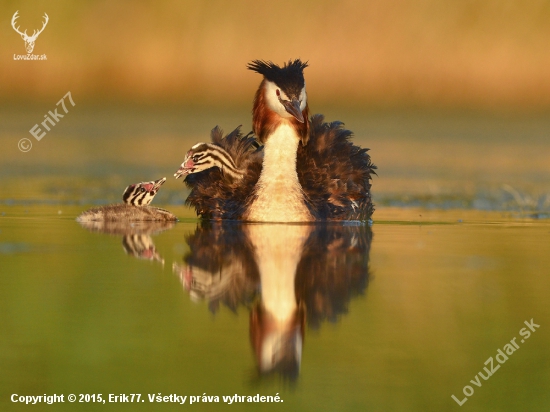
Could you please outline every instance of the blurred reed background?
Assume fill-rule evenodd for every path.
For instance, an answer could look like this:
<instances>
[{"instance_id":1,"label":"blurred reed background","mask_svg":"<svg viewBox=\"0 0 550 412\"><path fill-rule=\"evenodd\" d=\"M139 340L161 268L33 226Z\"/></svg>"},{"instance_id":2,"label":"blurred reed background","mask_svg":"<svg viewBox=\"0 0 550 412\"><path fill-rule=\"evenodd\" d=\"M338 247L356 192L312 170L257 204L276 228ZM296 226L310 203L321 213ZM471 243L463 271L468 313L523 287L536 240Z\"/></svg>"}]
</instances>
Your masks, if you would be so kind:
<instances>
[{"instance_id":1,"label":"blurred reed background","mask_svg":"<svg viewBox=\"0 0 550 412\"><path fill-rule=\"evenodd\" d=\"M178 166L190 144L208 139L208 131L217 124L228 131L242 123L244 132L250 131L252 99L261 77L245 69L252 59L268 59L280 64L294 57L310 61L305 73L311 113L325 113L327 121L342 120L355 134L357 143L370 148L373 159L380 169L373 190L377 205L416 206L527 210L541 216L550 211L550 0L381 1L231 1L41 1L5 1L0 4L0 136L6 149L0 152L0 176L33 176L3 191L13 198L66 199L57 193L62 188L84 202L79 176L94 180L97 193L105 192L109 201L118 199L120 189L130 182L170 175ZM37 143L28 132L69 90L77 104L43 140ZM51 21L35 43L34 55L47 54L47 61L14 61L14 54L25 54L24 43L10 25L16 9L19 13L18 24L30 34L41 26L46 11ZM184 201L180 183L168 182L157 199ZM16 147L21 137L33 140L33 150L22 154ZM37 178L53 178L55 190L37 192L48 184Z\"/></svg>"},{"instance_id":2,"label":"blurred reed background","mask_svg":"<svg viewBox=\"0 0 550 412\"><path fill-rule=\"evenodd\" d=\"M527 110L546 109L550 106L550 0L385 1L282 1L274 2L240 1L95 1L41 0L32 2L4 1L0 4L1 97L4 101L53 100L68 88L81 100L155 104L166 103L233 105L250 103L251 93L260 79L245 72L245 64L253 59L269 59L279 63L297 57L311 62L307 77L309 95L316 103L376 107L436 107ZM24 54L23 42L10 26L11 16L19 9L21 28L40 28L43 13L48 12L51 21L36 42L35 54L47 54L48 62L13 62L12 54Z\"/></svg>"}]
</instances>

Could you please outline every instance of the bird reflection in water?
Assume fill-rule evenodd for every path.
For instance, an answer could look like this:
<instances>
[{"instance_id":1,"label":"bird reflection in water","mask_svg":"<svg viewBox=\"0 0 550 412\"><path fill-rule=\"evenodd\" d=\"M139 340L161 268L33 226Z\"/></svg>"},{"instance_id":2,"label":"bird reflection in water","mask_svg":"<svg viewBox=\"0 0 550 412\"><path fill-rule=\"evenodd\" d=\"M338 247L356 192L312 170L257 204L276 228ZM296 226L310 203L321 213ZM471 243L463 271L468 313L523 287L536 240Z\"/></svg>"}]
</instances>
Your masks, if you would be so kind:
<instances>
[{"instance_id":1,"label":"bird reflection in water","mask_svg":"<svg viewBox=\"0 0 550 412\"><path fill-rule=\"evenodd\" d=\"M174 271L179 276L184 287L194 300L207 300L211 311L216 312L222 304L235 312L241 304L250 310L250 338L258 372L261 377L276 375L294 381L299 375L304 340L306 319L310 328L318 328L325 320L337 322L340 315L345 314L352 297L363 294L366 290L369 276L368 265L372 233L370 228L361 224L249 224L234 222L214 222L202 221L194 234L186 238L191 251L184 257L184 265L174 264Z\"/></svg>"},{"instance_id":2,"label":"bird reflection in water","mask_svg":"<svg viewBox=\"0 0 550 412\"><path fill-rule=\"evenodd\" d=\"M164 259L158 254L153 240L151 236L158 234L175 226L175 222L171 221L143 221L139 222L121 221L93 221L89 222L79 222L84 228L92 232L106 233L112 235L122 236L122 243L124 250L128 255L141 259L156 261L164 264Z\"/></svg>"}]
</instances>

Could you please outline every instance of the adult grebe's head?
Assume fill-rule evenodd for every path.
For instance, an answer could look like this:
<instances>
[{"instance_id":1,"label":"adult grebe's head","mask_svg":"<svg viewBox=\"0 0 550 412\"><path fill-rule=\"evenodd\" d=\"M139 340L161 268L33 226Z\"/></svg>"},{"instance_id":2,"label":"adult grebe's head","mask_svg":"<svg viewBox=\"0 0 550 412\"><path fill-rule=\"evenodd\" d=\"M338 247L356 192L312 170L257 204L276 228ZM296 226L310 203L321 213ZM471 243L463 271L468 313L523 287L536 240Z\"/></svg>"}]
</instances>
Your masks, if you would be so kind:
<instances>
[{"instance_id":1,"label":"adult grebe's head","mask_svg":"<svg viewBox=\"0 0 550 412\"><path fill-rule=\"evenodd\" d=\"M144 206L150 204L160 188L165 182L167 178L163 178L155 181L142 182L128 186L125 190L123 194L123 201L127 204L138 206Z\"/></svg>"},{"instance_id":2,"label":"adult grebe's head","mask_svg":"<svg viewBox=\"0 0 550 412\"><path fill-rule=\"evenodd\" d=\"M253 112L253 130L263 143L272 130L285 120L290 122L296 129L304 144L308 141L308 109L306 88L303 70L309 65L297 58L286 63L281 67L270 61L256 60L248 64L248 69L262 74L264 78L256 94Z\"/></svg>"},{"instance_id":3,"label":"adult grebe's head","mask_svg":"<svg viewBox=\"0 0 550 412\"><path fill-rule=\"evenodd\" d=\"M307 97L303 69L307 67L307 61L305 64L299 59L286 63L282 68L270 61L266 61L256 60L249 64L248 68L264 76L263 88L266 103L269 108L283 118L293 117L301 123L305 121L303 112L307 104Z\"/></svg>"}]
</instances>

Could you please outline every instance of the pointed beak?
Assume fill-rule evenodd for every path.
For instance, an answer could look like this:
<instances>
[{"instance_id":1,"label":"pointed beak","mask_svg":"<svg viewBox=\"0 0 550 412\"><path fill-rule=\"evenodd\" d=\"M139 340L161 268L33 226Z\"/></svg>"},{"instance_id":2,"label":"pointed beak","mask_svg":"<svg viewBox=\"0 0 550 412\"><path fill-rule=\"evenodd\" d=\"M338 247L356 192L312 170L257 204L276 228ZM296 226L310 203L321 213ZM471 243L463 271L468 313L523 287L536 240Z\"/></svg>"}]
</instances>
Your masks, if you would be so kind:
<instances>
[{"instance_id":1,"label":"pointed beak","mask_svg":"<svg viewBox=\"0 0 550 412\"><path fill-rule=\"evenodd\" d=\"M283 104L287 112L289 113L296 118L299 122L304 123L304 118L302 112L300 108L300 103L297 99L293 99L290 101L282 101Z\"/></svg>"},{"instance_id":2,"label":"pointed beak","mask_svg":"<svg viewBox=\"0 0 550 412\"><path fill-rule=\"evenodd\" d=\"M179 177L187 175L193 172L194 168L194 163L191 157L187 156L181 166L174 175L174 176L177 180Z\"/></svg>"},{"instance_id":3,"label":"pointed beak","mask_svg":"<svg viewBox=\"0 0 550 412\"><path fill-rule=\"evenodd\" d=\"M156 193L160 188L166 181L166 177L162 177L164 178L154 181L154 184L152 190Z\"/></svg>"}]
</instances>

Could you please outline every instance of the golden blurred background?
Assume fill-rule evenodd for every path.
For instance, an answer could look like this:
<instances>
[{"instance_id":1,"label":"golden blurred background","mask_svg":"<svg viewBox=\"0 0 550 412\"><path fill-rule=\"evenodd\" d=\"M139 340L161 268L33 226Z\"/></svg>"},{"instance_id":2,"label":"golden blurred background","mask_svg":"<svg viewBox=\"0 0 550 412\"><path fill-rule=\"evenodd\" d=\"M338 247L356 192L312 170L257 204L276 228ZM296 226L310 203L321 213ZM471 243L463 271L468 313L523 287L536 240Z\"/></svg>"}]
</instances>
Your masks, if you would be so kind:
<instances>
[{"instance_id":1,"label":"golden blurred background","mask_svg":"<svg viewBox=\"0 0 550 412\"><path fill-rule=\"evenodd\" d=\"M0 177L11 176L5 195L12 199L94 202L119 200L121 189L130 183L174 174L191 144L209 139L209 132L216 124L228 132L241 123L243 132L250 131L252 99L262 77L245 69L252 59L266 59L281 64L296 57L310 62L305 72L311 113L324 113L327 121L340 120L354 132L356 144L370 148L373 161L379 168L372 185L376 205L520 211L522 216L550 216L550 0L358 1L253 2L249 1L35 1L5 1L0 4L0 142ZM69 90L76 104L40 142L29 133ZM14 12L19 11L17 25L30 34L42 26L44 13L49 15L49 23L37 39L33 54L47 56L47 61L14 61L14 56L26 54L24 42L10 25ZM179 181L168 181L157 198L159 202L182 203L187 194ZM27 138L34 144L32 150L22 154L17 144Z\"/></svg>"},{"instance_id":2,"label":"golden blurred background","mask_svg":"<svg viewBox=\"0 0 550 412\"><path fill-rule=\"evenodd\" d=\"M281 63L293 57L311 62L306 74L310 100L317 103L369 107L433 107L515 111L546 111L550 106L550 0L473 0L451 1L432 0L400 1L385 0L355 1L281 1L276 2L238 1L96 1L40 0L31 2L3 1L0 5L0 57L0 97L4 103L56 100L69 89L81 101L154 104L215 105L222 106L250 104L259 77L245 70L246 63L254 59L266 59ZM47 61L14 61L13 54L25 54L24 43L11 26L11 18L17 9L19 13L18 25L30 32L41 27L44 11L51 20L37 39L34 54L47 54Z\"/></svg>"}]
</instances>

